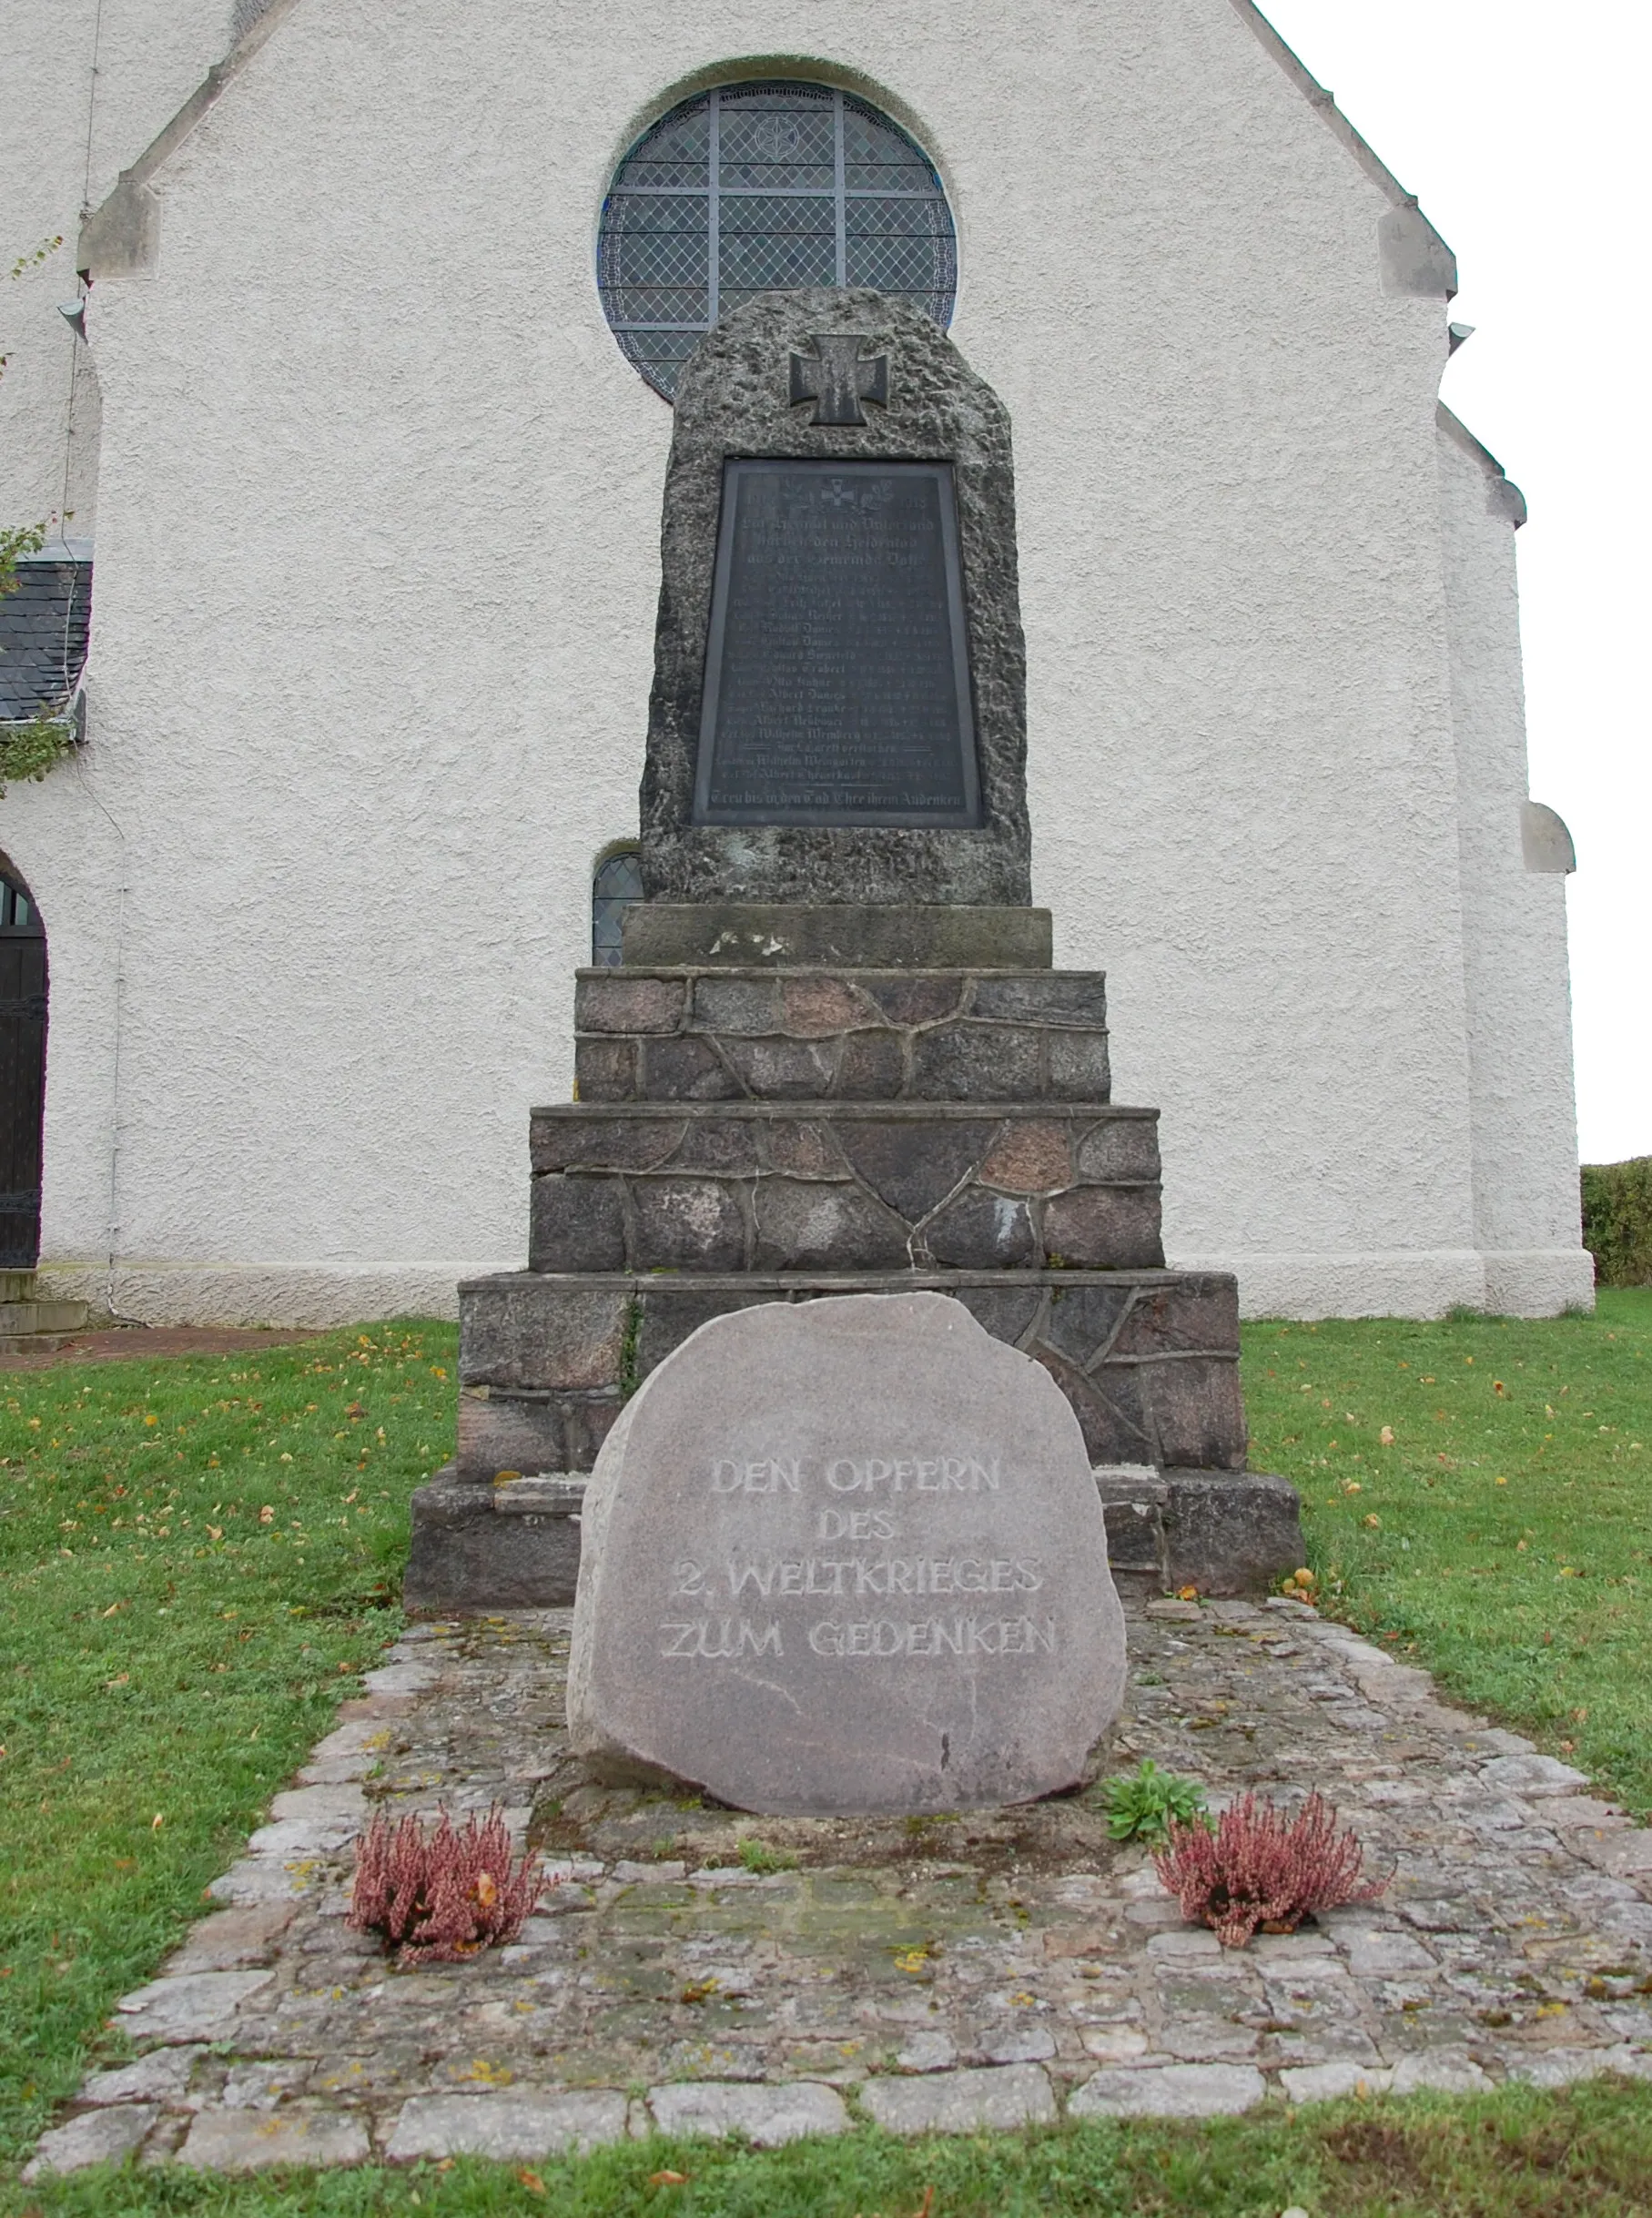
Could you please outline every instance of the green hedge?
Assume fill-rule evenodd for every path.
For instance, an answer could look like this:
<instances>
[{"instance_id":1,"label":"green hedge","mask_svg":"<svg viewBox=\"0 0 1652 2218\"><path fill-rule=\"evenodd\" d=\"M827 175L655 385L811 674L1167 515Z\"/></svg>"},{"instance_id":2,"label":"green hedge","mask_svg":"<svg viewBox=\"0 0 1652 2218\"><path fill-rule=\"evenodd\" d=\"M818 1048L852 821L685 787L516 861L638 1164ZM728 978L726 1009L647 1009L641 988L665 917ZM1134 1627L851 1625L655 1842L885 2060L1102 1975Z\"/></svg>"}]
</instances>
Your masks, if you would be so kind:
<instances>
[{"instance_id":1,"label":"green hedge","mask_svg":"<svg viewBox=\"0 0 1652 2218\"><path fill-rule=\"evenodd\" d=\"M1583 1166L1581 1171L1583 1240L1595 1258L1597 1283L1609 1286L1652 1284L1652 1155L1609 1165Z\"/></svg>"}]
</instances>

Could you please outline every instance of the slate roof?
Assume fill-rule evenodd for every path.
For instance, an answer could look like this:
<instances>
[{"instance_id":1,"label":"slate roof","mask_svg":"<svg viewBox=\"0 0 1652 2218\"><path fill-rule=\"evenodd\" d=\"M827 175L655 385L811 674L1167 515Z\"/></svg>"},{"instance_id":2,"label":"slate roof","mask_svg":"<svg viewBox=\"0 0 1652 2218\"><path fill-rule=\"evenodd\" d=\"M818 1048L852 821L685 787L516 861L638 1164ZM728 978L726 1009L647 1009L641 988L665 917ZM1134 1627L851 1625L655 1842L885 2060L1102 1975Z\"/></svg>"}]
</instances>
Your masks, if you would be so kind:
<instances>
[{"instance_id":1,"label":"slate roof","mask_svg":"<svg viewBox=\"0 0 1652 2218\"><path fill-rule=\"evenodd\" d=\"M27 721L46 705L56 707L75 692L86 657L93 566L89 561L25 561L17 565L17 591L0 597L0 721Z\"/></svg>"}]
</instances>

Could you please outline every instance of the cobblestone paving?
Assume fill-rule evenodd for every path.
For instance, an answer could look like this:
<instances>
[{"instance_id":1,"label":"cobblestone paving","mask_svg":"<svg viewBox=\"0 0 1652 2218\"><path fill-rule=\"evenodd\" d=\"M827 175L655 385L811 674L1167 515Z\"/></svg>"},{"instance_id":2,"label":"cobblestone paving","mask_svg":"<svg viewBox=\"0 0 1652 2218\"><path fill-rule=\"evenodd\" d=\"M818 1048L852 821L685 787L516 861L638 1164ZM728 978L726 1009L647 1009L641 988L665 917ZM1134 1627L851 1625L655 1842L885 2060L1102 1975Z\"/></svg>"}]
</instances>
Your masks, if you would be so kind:
<instances>
[{"instance_id":1,"label":"cobblestone paving","mask_svg":"<svg viewBox=\"0 0 1652 2218\"><path fill-rule=\"evenodd\" d=\"M1511 2076L1549 2086L1608 2069L1652 2079L1652 1837L1586 1792L1582 1775L1438 1700L1430 1679L1297 1605L1127 1603L1133 1675L1114 1751L1199 1775L1216 1801L1252 1785L1281 1800L1324 1790L1393 1882L1382 1900L1232 1953L1182 1920L1140 1850L1114 1848L1086 1796L968 1819L780 1822L588 1784L566 1748L562 1704L568 1613L411 1627L212 1892L220 1899L156 1980L118 2005L137 2060L95 2074L35 2158L41 2170L125 2156L216 2170L479 2153L526 2158L648 2131L743 2132L760 2144L874 2120L899 2132L1008 2126L1066 2115L1203 2115L1365 2090L1472 2090ZM541 1845L560 1881L515 1945L464 1964L400 1971L345 1924L352 1841L370 1808L482 1808L502 1800L517 1834Z\"/></svg>"}]
</instances>

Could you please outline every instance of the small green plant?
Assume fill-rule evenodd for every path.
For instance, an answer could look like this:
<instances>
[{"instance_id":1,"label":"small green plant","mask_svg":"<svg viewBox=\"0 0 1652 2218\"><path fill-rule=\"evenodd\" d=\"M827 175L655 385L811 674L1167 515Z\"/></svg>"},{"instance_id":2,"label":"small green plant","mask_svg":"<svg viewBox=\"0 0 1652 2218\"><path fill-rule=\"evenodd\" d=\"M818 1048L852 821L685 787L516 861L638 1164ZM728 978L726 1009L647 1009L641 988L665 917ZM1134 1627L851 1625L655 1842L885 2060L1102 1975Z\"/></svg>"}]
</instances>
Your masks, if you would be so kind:
<instances>
[{"instance_id":1,"label":"small green plant","mask_svg":"<svg viewBox=\"0 0 1652 2218\"><path fill-rule=\"evenodd\" d=\"M748 1872L767 1875L795 1869L798 1859L794 1853L771 1848L755 1837L746 1836L736 1844L740 1865Z\"/></svg>"},{"instance_id":2,"label":"small green plant","mask_svg":"<svg viewBox=\"0 0 1652 2218\"><path fill-rule=\"evenodd\" d=\"M1160 1769L1150 1758L1143 1758L1135 1773L1117 1775L1106 1781L1102 1796L1108 1815L1110 1838L1119 1842L1139 1840L1152 1847L1167 1841L1171 1821L1189 1827L1205 1818L1204 1788L1195 1780Z\"/></svg>"},{"instance_id":3,"label":"small green plant","mask_svg":"<svg viewBox=\"0 0 1652 2218\"><path fill-rule=\"evenodd\" d=\"M0 723L0 798L9 785L23 781L39 782L72 751L76 731L66 703L41 702L31 718L20 722ZM0 527L0 598L18 590L18 562L40 552L46 543L47 527L43 523L19 527ZM20 262L11 273L15 278L25 264ZM31 258L43 259L44 250ZM5 358L0 358L0 370L4 370Z\"/></svg>"},{"instance_id":4,"label":"small green plant","mask_svg":"<svg viewBox=\"0 0 1652 2218\"><path fill-rule=\"evenodd\" d=\"M634 1294L628 1302L624 1318L619 1363L619 1392L622 1403L628 1400L641 1382L639 1347L643 1319L643 1302Z\"/></svg>"},{"instance_id":5,"label":"small green plant","mask_svg":"<svg viewBox=\"0 0 1652 2218\"><path fill-rule=\"evenodd\" d=\"M904 1829L908 1838L917 1842L927 1842L934 1840L937 1833L956 1821L956 1812L927 1812L909 1815L904 1819Z\"/></svg>"},{"instance_id":6,"label":"small green plant","mask_svg":"<svg viewBox=\"0 0 1652 2218\"><path fill-rule=\"evenodd\" d=\"M63 236L59 234L43 240L35 248L18 257L14 262L8 273L9 279L15 281L46 262L55 251L63 246Z\"/></svg>"},{"instance_id":7,"label":"small green plant","mask_svg":"<svg viewBox=\"0 0 1652 2218\"><path fill-rule=\"evenodd\" d=\"M66 715L43 713L23 723L0 723L0 798L11 784L43 781L52 768L69 755L74 746L74 725Z\"/></svg>"},{"instance_id":8,"label":"small green plant","mask_svg":"<svg viewBox=\"0 0 1652 2218\"><path fill-rule=\"evenodd\" d=\"M0 526L0 595L13 592L17 588L16 570L18 562L40 552L46 543L48 528L45 522L22 526Z\"/></svg>"}]
</instances>

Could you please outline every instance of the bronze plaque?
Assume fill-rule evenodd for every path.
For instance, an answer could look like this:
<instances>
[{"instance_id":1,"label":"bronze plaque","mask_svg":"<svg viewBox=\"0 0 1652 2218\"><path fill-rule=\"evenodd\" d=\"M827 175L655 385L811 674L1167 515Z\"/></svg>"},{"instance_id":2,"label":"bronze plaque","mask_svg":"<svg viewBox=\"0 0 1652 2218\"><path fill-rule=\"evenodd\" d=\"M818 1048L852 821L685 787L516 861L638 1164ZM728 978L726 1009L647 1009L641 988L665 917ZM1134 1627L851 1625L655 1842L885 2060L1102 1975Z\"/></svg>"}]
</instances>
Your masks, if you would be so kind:
<instances>
[{"instance_id":1,"label":"bronze plaque","mask_svg":"<svg viewBox=\"0 0 1652 2218\"><path fill-rule=\"evenodd\" d=\"M724 466L722 506L705 666L694 815L695 823L978 827L981 819L958 536L950 463L727 459Z\"/></svg>"}]
</instances>

